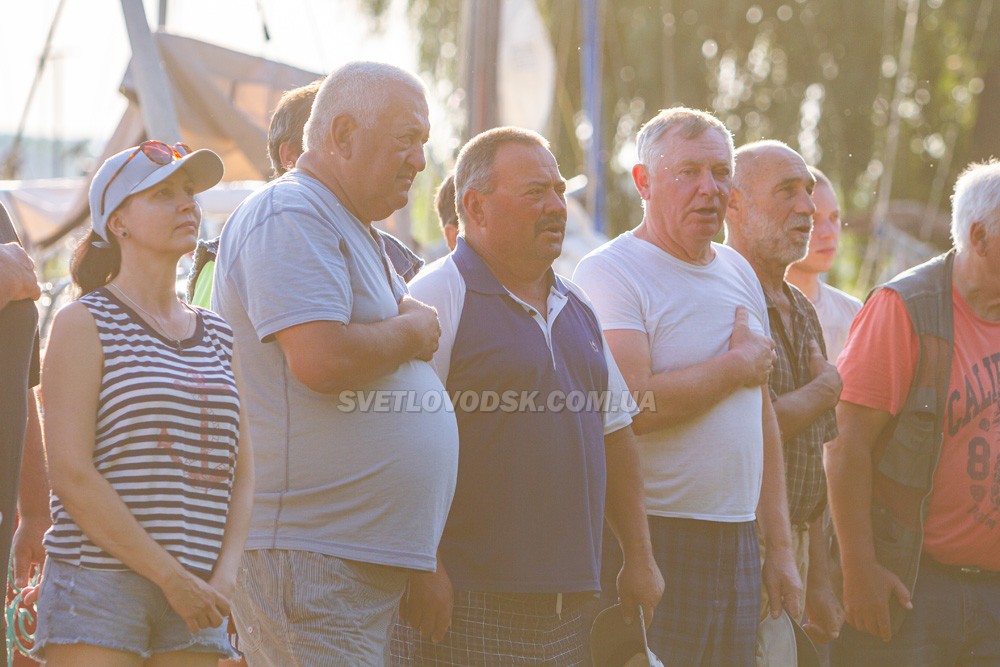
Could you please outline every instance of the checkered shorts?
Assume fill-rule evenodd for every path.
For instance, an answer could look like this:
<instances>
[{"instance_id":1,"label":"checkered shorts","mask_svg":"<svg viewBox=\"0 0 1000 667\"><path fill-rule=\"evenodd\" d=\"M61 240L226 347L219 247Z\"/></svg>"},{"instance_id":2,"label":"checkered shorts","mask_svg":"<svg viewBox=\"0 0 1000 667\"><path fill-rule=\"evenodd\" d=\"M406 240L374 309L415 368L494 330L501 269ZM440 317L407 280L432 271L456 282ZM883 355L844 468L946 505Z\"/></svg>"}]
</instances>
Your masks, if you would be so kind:
<instances>
[{"instance_id":1,"label":"checkered shorts","mask_svg":"<svg viewBox=\"0 0 1000 667\"><path fill-rule=\"evenodd\" d=\"M666 667L688 667L697 665L727 667L751 666L755 664L755 648L761 586L759 549L756 522L727 523L649 516L649 523L654 555L665 581L665 592L655 612L649 635L650 647ZM602 603L606 607L615 602L614 578L621 566L621 553L615 540L606 537L602 571L603 590Z\"/></svg>"},{"instance_id":2,"label":"checkered shorts","mask_svg":"<svg viewBox=\"0 0 1000 667\"><path fill-rule=\"evenodd\" d=\"M417 665L495 667L506 666L581 666L587 664L589 635L587 605L564 610L559 618L553 604L539 604L536 596L508 593L456 591L451 626L443 641L437 645L421 639L419 632L399 622L394 627L390 646L392 666Z\"/></svg>"}]
</instances>

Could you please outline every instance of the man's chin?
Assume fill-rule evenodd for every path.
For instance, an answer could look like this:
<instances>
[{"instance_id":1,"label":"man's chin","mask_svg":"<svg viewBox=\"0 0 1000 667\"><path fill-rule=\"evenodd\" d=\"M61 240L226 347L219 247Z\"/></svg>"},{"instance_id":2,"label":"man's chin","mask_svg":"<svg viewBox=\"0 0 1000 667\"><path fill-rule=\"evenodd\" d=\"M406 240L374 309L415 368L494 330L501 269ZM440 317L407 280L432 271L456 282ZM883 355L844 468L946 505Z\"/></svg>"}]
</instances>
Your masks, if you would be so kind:
<instances>
[{"instance_id":1,"label":"man's chin","mask_svg":"<svg viewBox=\"0 0 1000 667\"><path fill-rule=\"evenodd\" d=\"M562 239L559 241L546 245L543 251L543 255L547 258L550 263L555 261L561 254L563 243Z\"/></svg>"},{"instance_id":2,"label":"man's chin","mask_svg":"<svg viewBox=\"0 0 1000 667\"><path fill-rule=\"evenodd\" d=\"M408 193L402 193L388 198L373 206L373 212L372 221L378 221L385 220L395 212L405 207L408 201Z\"/></svg>"}]
</instances>

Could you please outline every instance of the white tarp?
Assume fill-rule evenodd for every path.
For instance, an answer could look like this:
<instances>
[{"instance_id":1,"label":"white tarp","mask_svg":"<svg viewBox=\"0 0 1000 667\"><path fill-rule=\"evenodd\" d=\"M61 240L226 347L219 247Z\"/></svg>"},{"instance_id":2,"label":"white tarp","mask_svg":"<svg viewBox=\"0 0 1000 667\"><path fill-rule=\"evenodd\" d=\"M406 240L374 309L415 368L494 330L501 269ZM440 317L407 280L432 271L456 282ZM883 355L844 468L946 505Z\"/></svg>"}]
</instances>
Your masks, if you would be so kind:
<instances>
[{"instance_id":1,"label":"white tarp","mask_svg":"<svg viewBox=\"0 0 1000 667\"><path fill-rule=\"evenodd\" d=\"M554 49L535 0L504 0L500 22L497 71L498 115L501 125L513 125L533 130L542 134L546 134L553 102L556 78L556 65Z\"/></svg>"}]
</instances>

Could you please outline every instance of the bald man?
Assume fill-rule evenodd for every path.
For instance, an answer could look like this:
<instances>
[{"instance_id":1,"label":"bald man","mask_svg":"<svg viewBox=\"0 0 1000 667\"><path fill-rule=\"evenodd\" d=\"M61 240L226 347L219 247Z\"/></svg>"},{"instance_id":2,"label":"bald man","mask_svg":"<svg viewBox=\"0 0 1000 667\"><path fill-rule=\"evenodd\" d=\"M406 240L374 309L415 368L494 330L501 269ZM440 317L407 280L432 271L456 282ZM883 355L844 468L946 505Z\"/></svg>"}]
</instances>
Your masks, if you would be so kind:
<instances>
[{"instance_id":1,"label":"bald man","mask_svg":"<svg viewBox=\"0 0 1000 667\"><path fill-rule=\"evenodd\" d=\"M832 590L822 534L822 516L826 503L826 481L822 462L823 445L837 435L834 411L842 386L836 368L826 360L823 334L815 310L806 296L784 280L788 266L806 256L815 208L811 195L816 182L800 154L778 141L762 141L745 145L736 151L734 183L727 213L727 243L747 259L763 287L777 358L769 379L769 387L782 438L793 547L804 588L804 608L808 614L807 629L815 640L828 641L836 637L844 615Z\"/></svg>"}]
</instances>

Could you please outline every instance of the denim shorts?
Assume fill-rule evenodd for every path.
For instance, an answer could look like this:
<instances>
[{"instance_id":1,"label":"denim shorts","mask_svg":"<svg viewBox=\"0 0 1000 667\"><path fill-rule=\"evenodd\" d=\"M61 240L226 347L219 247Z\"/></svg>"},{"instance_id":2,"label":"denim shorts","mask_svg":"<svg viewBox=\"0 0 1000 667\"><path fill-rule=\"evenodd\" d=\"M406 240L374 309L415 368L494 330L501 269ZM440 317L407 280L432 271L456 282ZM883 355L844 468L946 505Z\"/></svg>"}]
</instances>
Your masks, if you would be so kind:
<instances>
[{"instance_id":1,"label":"denim shorts","mask_svg":"<svg viewBox=\"0 0 1000 667\"><path fill-rule=\"evenodd\" d=\"M145 659L154 654L178 651L198 653L213 653L229 658L238 658L227 637L225 622L216 628L206 628L192 635L183 619L173 611L159 587L132 571L115 571L83 568L49 557L45 564L38 604L38 620L32 657L43 661L47 644L83 644L134 653Z\"/></svg>"}]
</instances>

